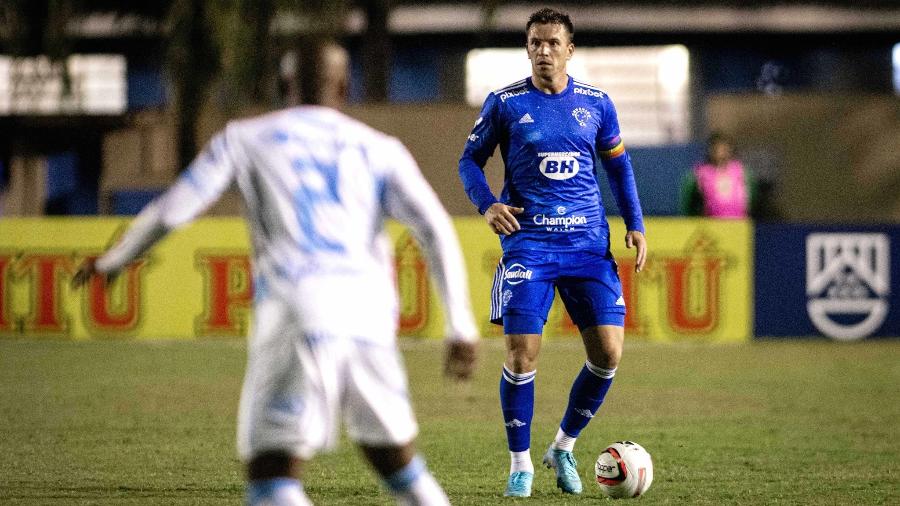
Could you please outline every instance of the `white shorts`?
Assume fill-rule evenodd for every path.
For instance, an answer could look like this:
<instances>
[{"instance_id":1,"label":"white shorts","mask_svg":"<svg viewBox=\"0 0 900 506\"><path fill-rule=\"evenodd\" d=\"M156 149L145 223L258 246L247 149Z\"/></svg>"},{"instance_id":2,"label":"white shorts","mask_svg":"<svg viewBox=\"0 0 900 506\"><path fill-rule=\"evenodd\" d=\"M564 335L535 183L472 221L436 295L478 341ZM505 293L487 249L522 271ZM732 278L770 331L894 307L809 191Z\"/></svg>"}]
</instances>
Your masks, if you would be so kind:
<instances>
[{"instance_id":1,"label":"white shorts","mask_svg":"<svg viewBox=\"0 0 900 506\"><path fill-rule=\"evenodd\" d=\"M351 440L369 446L397 446L412 442L418 430L409 399L405 369L394 341L380 342L358 338L339 337L317 332L302 332L293 313L283 302L268 300L256 306L254 334L248 346L248 361L239 410L238 429L238 453L244 462L265 451L283 451L307 461L319 451L333 448L338 440L341 417Z\"/></svg>"}]
</instances>

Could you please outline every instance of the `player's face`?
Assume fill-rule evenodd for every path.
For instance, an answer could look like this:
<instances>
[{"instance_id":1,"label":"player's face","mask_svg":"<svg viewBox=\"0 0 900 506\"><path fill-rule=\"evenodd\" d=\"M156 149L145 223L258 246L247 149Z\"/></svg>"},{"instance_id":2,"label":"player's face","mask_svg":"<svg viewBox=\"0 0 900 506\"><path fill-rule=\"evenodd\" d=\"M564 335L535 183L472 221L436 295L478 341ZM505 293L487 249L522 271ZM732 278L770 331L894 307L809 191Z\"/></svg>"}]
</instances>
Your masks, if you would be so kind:
<instances>
[{"instance_id":1,"label":"player's face","mask_svg":"<svg viewBox=\"0 0 900 506\"><path fill-rule=\"evenodd\" d=\"M529 29L527 35L526 49L532 65L533 74L537 77L549 79L566 74L566 65L574 51L574 45L567 30L563 25L555 23L541 24L535 23Z\"/></svg>"}]
</instances>

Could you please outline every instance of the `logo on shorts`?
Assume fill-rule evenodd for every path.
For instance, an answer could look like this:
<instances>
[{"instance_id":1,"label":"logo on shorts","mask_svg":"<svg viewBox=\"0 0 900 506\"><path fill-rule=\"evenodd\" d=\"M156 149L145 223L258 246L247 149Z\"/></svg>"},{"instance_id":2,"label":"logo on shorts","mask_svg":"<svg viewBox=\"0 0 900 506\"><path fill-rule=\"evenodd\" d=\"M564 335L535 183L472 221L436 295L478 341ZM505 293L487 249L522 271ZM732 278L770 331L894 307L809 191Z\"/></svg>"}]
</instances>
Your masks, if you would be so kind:
<instances>
[{"instance_id":1,"label":"logo on shorts","mask_svg":"<svg viewBox=\"0 0 900 506\"><path fill-rule=\"evenodd\" d=\"M869 233L815 233L806 238L806 258L807 262L806 285L808 314L815 327L825 335L838 340L854 340L863 338L873 333L882 325L889 311L888 297L890 285L890 248L889 239L885 234Z\"/></svg>"},{"instance_id":2,"label":"logo on shorts","mask_svg":"<svg viewBox=\"0 0 900 506\"><path fill-rule=\"evenodd\" d=\"M590 112L584 108L580 107L572 110L572 115L578 123L579 125L583 127L587 126L587 122L591 117Z\"/></svg>"},{"instance_id":3,"label":"logo on shorts","mask_svg":"<svg viewBox=\"0 0 900 506\"><path fill-rule=\"evenodd\" d=\"M504 274L504 278L508 284L513 285L519 284L526 280L530 280L532 278L533 272L517 262L508 268Z\"/></svg>"}]
</instances>

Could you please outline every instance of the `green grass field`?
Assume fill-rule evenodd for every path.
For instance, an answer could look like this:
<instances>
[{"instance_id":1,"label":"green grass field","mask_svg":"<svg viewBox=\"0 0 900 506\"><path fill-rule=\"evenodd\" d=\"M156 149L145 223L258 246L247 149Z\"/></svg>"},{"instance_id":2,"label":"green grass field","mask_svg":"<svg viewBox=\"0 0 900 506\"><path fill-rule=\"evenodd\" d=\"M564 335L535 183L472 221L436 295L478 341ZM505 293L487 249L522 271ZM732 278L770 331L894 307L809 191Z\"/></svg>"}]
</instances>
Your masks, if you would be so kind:
<instances>
[{"instance_id":1,"label":"green grass field","mask_svg":"<svg viewBox=\"0 0 900 506\"><path fill-rule=\"evenodd\" d=\"M787 343L767 342L728 346L630 344L607 402L575 446L583 479L592 480L593 460L607 442L630 438L644 445L655 458L655 481L640 504L900 504L900 341L847 344L806 341ZM0 504L241 505L243 494L242 471L234 454L234 424L245 351L243 342L81 342L0 341ZM537 469L533 498L515 501L501 498L509 463L496 395L503 350L497 341L485 343L476 381L463 385L447 383L440 376L440 343L403 341L413 395L421 426L420 447L455 505L522 504L588 504L605 500L589 480L581 497L562 497L549 470ZM304 483L311 498L321 505L393 504L355 451L346 441L338 452L317 458L310 466ZM556 431L571 381L583 361L583 353L573 341L545 342L538 373L533 440L535 462Z\"/></svg>"}]
</instances>

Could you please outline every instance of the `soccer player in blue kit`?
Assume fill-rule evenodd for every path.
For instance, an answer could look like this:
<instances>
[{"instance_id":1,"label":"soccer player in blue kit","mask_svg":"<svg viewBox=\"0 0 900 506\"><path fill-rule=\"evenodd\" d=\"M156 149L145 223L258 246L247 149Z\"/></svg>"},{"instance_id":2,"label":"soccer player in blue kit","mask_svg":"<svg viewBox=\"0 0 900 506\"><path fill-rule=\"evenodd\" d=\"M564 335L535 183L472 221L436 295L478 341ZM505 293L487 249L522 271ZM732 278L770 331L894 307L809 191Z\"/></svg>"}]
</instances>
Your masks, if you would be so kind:
<instances>
[{"instance_id":1,"label":"soccer player in blue kit","mask_svg":"<svg viewBox=\"0 0 900 506\"><path fill-rule=\"evenodd\" d=\"M500 382L500 401L512 460L505 496L530 497L534 470L530 454L530 437L534 400L534 383L543 327L556 289L581 334L587 359L572 386L567 407L556 436L543 457L543 463L556 471L557 485L564 493L579 494L583 490L573 453L576 438L598 410L613 380L623 348L625 308L617 267L609 249L609 229L598 185L597 162L601 162L627 227L626 247L636 249L635 271L643 269L647 254L642 215L630 160L620 137L616 110L605 92L567 76L566 66L574 51L572 22L566 14L546 8L532 14L526 26L526 47L533 75L489 94L459 162L459 170L466 192L493 231L500 236L503 255L496 272L492 292L492 321L503 325L507 352ZM491 191L482 169L498 145L505 165L504 186L499 200Z\"/></svg>"}]
</instances>

